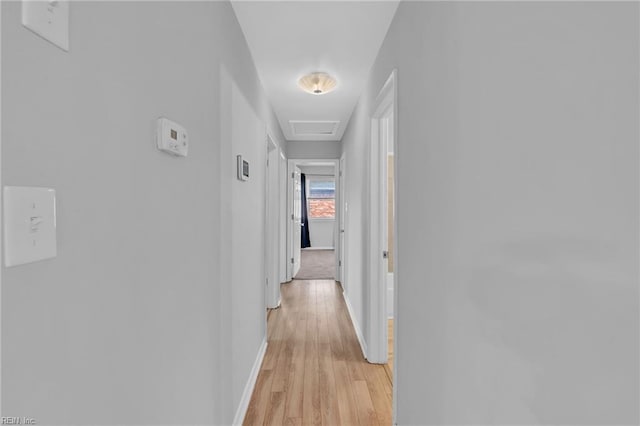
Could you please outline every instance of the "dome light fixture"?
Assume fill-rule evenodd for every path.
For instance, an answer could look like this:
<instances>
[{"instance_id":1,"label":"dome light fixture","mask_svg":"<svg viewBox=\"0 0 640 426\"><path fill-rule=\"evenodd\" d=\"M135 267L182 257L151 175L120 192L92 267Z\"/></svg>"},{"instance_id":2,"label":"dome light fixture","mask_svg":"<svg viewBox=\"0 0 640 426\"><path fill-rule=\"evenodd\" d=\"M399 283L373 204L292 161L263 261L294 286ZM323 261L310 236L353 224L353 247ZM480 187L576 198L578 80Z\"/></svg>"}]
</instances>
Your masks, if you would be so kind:
<instances>
[{"instance_id":1,"label":"dome light fixture","mask_svg":"<svg viewBox=\"0 0 640 426\"><path fill-rule=\"evenodd\" d=\"M335 78L324 72L315 72L301 77L298 81L298 85L302 90L315 95L321 95L330 92L335 89L337 82Z\"/></svg>"}]
</instances>

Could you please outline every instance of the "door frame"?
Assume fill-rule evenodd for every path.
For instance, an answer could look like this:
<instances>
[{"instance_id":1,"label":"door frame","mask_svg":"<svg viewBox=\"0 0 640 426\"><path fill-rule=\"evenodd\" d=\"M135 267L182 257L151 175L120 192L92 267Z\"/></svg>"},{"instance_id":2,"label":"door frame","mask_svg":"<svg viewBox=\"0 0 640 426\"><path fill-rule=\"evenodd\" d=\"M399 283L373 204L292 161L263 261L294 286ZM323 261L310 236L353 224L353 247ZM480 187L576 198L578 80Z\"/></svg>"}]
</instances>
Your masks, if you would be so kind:
<instances>
[{"instance_id":1,"label":"door frame","mask_svg":"<svg viewBox=\"0 0 640 426\"><path fill-rule=\"evenodd\" d=\"M296 167L313 165L319 163L333 166L334 170L334 177L336 180L336 205L337 208L340 199L338 180L339 166L339 159L288 159L287 176L287 197L288 195L287 209L287 282L293 280L291 260L293 256L293 225L292 221L293 209L293 181L292 174ZM334 231L334 253L336 257L336 266L338 263L338 257L337 242L339 213L336 207L336 212Z\"/></svg>"},{"instance_id":2,"label":"door frame","mask_svg":"<svg viewBox=\"0 0 640 426\"><path fill-rule=\"evenodd\" d=\"M283 283L288 281L287 275L288 271L288 254L287 250L288 244L288 195L288 172L287 159L281 147L279 150L279 194L279 227L278 225L280 242L279 253L279 282ZM278 294L280 294L280 290L278 285Z\"/></svg>"},{"instance_id":3,"label":"door frame","mask_svg":"<svg viewBox=\"0 0 640 426\"><path fill-rule=\"evenodd\" d=\"M346 153L343 152L338 163L338 172L336 176L336 186L338 199L336 203L336 210L337 214L336 221L336 232L335 236L336 246L336 281L340 282L345 292L346 290L346 258L347 236L345 231L346 223L347 206L346 199L346 178L344 170L346 163Z\"/></svg>"},{"instance_id":4,"label":"door frame","mask_svg":"<svg viewBox=\"0 0 640 426\"><path fill-rule=\"evenodd\" d=\"M266 132L265 173L265 245L264 250L265 272L265 283L266 287L265 296L265 304L267 309L277 308L280 302L279 285L279 250L273 250L279 245L278 212L279 207L278 188L278 183L279 149L274 139L268 131ZM275 183L272 175L275 173L276 178ZM272 197L274 192L276 193L276 198Z\"/></svg>"},{"instance_id":5,"label":"door frame","mask_svg":"<svg viewBox=\"0 0 640 426\"><path fill-rule=\"evenodd\" d=\"M3 214L3 192L1 167L2 161L2 110L0 105L0 329L1 331L2 320L1 322L2 314L2 308L1 310L2 302L1 298L2 290L2 265L4 265L3 240L3 229L4 225ZM2 6L0 3L0 60L2 56ZM2 363L1 359L2 347L2 334L0 330L0 384L2 381ZM2 72L0 66L0 99L2 99ZM2 413L2 396L1 385L0 388L0 413Z\"/></svg>"},{"instance_id":6,"label":"door frame","mask_svg":"<svg viewBox=\"0 0 640 426\"><path fill-rule=\"evenodd\" d=\"M288 237L287 239L288 243L287 254L287 281L291 281L294 276L294 269L295 265L294 260L294 250L296 246L294 239L296 234L293 227L295 222L295 191L295 175L297 167L298 167L294 160L288 160L288 170L287 174L288 188L288 212L287 217L288 221L287 232Z\"/></svg>"},{"instance_id":7,"label":"door frame","mask_svg":"<svg viewBox=\"0 0 640 426\"><path fill-rule=\"evenodd\" d=\"M397 70L393 70L391 74L380 91L373 105L373 113L371 117L371 136L369 170L369 219L369 238L368 275L370 284L369 301L369 320L370 328L367 345L367 360L372 363L385 364L388 360L387 299L387 270L384 266L386 262L381 262L384 250L383 246L386 214L382 213L388 208L385 204L387 185L386 179L387 171L387 146L382 144L379 129L380 120L391 108L392 114L391 120L394 151L394 170L398 170L396 166L398 154L397 145ZM394 220L394 240L393 255L395 280L394 285L394 336L397 336L397 322L398 318L397 305L398 282L397 265L397 220ZM396 379L396 346L397 338L394 338L394 390ZM397 200L397 179L394 179L394 191Z\"/></svg>"}]
</instances>

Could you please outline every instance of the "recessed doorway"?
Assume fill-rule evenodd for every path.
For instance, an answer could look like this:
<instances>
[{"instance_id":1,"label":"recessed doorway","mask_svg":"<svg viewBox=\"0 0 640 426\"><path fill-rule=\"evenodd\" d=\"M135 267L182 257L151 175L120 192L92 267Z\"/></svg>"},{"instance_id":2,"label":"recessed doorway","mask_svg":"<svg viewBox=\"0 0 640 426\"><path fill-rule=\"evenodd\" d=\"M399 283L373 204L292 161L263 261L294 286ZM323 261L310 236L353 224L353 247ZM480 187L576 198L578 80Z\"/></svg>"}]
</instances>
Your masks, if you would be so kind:
<instances>
[{"instance_id":1,"label":"recessed doorway","mask_svg":"<svg viewBox=\"0 0 640 426\"><path fill-rule=\"evenodd\" d=\"M338 160L289 160L290 180L290 222L289 233L291 237L289 242L291 263L289 279L327 279L336 280L336 265L339 261L337 257L339 252L338 242L339 213L337 208L339 187Z\"/></svg>"}]
</instances>

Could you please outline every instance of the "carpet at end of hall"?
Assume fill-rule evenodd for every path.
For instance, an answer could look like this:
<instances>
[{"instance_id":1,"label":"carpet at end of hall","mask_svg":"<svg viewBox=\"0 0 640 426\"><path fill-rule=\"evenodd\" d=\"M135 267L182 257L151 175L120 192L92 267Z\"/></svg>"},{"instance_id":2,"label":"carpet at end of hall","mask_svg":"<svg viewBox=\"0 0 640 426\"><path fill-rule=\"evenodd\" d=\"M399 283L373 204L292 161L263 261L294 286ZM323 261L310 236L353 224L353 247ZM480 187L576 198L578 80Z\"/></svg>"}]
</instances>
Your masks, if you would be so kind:
<instances>
[{"instance_id":1,"label":"carpet at end of hall","mask_svg":"<svg viewBox=\"0 0 640 426\"><path fill-rule=\"evenodd\" d=\"M335 279L335 254L334 250L301 250L301 266L299 271L294 278L297 279Z\"/></svg>"}]
</instances>

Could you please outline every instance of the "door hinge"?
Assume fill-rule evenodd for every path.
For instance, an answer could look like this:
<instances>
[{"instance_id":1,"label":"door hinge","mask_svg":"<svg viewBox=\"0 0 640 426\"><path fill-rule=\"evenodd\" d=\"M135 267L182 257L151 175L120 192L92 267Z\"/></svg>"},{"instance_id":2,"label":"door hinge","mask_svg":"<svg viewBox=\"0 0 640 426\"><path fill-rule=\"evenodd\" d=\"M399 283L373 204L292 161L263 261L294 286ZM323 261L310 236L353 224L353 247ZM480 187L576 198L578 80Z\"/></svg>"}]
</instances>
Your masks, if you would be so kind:
<instances>
[{"instance_id":1,"label":"door hinge","mask_svg":"<svg viewBox=\"0 0 640 426\"><path fill-rule=\"evenodd\" d=\"M383 251L383 259L388 259L389 256L389 252L387 251Z\"/></svg>"},{"instance_id":2,"label":"door hinge","mask_svg":"<svg viewBox=\"0 0 640 426\"><path fill-rule=\"evenodd\" d=\"M342 261L340 260L339 259L338 266L342 266Z\"/></svg>"},{"instance_id":3,"label":"door hinge","mask_svg":"<svg viewBox=\"0 0 640 426\"><path fill-rule=\"evenodd\" d=\"M294 214L291 214L291 220L294 220Z\"/></svg>"},{"instance_id":4,"label":"door hinge","mask_svg":"<svg viewBox=\"0 0 640 426\"><path fill-rule=\"evenodd\" d=\"M295 172L292 172L291 177L292 179L295 178Z\"/></svg>"},{"instance_id":5,"label":"door hinge","mask_svg":"<svg viewBox=\"0 0 640 426\"><path fill-rule=\"evenodd\" d=\"M266 279L266 286L270 285L269 284L269 281L267 277Z\"/></svg>"},{"instance_id":6,"label":"door hinge","mask_svg":"<svg viewBox=\"0 0 640 426\"><path fill-rule=\"evenodd\" d=\"M294 264L294 258L291 258L291 263Z\"/></svg>"}]
</instances>

